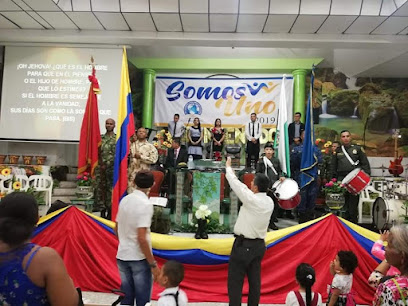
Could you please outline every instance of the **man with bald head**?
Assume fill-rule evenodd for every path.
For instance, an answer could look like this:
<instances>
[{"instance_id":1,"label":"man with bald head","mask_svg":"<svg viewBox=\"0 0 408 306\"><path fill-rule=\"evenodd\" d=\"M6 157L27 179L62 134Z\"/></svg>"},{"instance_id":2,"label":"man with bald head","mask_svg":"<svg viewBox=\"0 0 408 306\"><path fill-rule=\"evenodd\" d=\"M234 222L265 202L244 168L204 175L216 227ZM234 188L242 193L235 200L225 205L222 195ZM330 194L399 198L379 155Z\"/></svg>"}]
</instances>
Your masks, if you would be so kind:
<instances>
[{"instance_id":1,"label":"man with bald head","mask_svg":"<svg viewBox=\"0 0 408 306\"><path fill-rule=\"evenodd\" d=\"M106 133L101 135L101 145L99 148L99 152L98 165L96 169L95 190L95 200L94 209L100 211L101 211L101 216L110 220L111 206L111 199L113 184L114 161L116 145L116 135L114 132L115 122L111 117L105 121Z\"/></svg>"},{"instance_id":2,"label":"man with bald head","mask_svg":"<svg viewBox=\"0 0 408 306\"><path fill-rule=\"evenodd\" d=\"M128 171L128 194L134 191L136 187L134 180L138 171L143 170L149 170L151 167L151 165L156 163L158 158L158 151L152 144L147 141L147 131L144 127L137 128L136 137L136 141L130 143L130 154L129 152L130 161Z\"/></svg>"}]
</instances>

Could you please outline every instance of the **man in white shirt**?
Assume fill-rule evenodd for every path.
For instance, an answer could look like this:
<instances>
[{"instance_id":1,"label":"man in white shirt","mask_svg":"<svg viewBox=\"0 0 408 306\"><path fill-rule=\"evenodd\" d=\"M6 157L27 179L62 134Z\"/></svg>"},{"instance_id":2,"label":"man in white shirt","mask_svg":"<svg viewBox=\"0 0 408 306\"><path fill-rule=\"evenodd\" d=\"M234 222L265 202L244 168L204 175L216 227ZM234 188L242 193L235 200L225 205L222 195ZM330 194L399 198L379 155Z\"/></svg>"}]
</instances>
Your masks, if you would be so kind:
<instances>
[{"instance_id":1,"label":"man in white shirt","mask_svg":"<svg viewBox=\"0 0 408 306\"><path fill-rule=\"evenodd\" d=\"M174 139L176 137L180 138L183 136L185 129L184 124L183 122L179 120L179 114L174 114L174 117L172 122L171 120L168 124L168 130Z\"/></svg>"},{"instance_id":2,"label":"man in white shirt","mask_svg":"<svg viewBox=\"0 0 408 306\"><path fill-rule=\"evenodd\" d=\"M134 305L135 299L137 306L143 306L150 301L152 285L152 274L156 278L160 272L152 253L150 233L150 227L153 214L153 207L148 198L148 194L154 183L154 178L152 173L147 170L141 170L136 175L135 180L136 188L133 192L122 199L116 219L116 224L115 231L119 240L119 244L116 258L121 280L121 290L125 293L125 297L122 301L122 305Z\"/></svg>"},{"instance_id":3,"label":"man in white shirt","mask_svg":"<svg viewBox=\"0 0 408 306\"><path fill-rule=\"evenodd\" d=\"M251 190L236 177L231 167L231 158L228 157L226 163L226 177L232 190L234 191L242 203L234 229L235 239L230 255L228 273L228 285L229 305L241 305L242 289L245 276L247 274L249 287L248 301L248 305L259 305L261 283L261 262L266 249L264 239L267 232L270 218L274 208L274 204L272 200L266 193L269 186L269 179L265 174L257 173L251 185Z\"/></svg>"},{"instance_id":4,"label":"man in white shirt","mask_svg":"<svg viewBox=\"0 0 408 306\"><path fill-rule=\"evenodd\" d=\"M261 125L259 121L257 121L257 117L256 113L251 113L251 119L245 126L245 133L247 140L247 144L246 153L247 151L246 167L251 168L251 162L254 161L254 169L255 169L259 158L260 146L259 139L262 133L262 129Z\"/></svg>"}]
</instances>

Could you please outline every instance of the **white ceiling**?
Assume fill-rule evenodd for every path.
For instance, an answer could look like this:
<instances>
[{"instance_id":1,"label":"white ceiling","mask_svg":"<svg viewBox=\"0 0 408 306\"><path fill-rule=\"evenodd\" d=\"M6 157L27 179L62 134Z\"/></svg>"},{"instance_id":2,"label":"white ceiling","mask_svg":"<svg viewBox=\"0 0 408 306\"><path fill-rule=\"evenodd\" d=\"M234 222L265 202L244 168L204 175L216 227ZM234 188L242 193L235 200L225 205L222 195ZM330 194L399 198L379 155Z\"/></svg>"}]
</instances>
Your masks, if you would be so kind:
<instances>
[{"instance_id":1,"label":"white ceiling","mask_svg":"<svg viewBox=\"0 0 408 306\"><path fill-rule=\"evenodd\" d=\"M27 43L68 44L78 45L89 44L126 44L132 47L129 56L146 57L241 58L267 57L306 57L311 55L326 58L321 65L334 67L352 76L372 74L390 77L408 77L408 66L406 62L408 51L408 0L402 0L132 0L0 0L0 43L5 44Z\"/></svg>"}]
</instances>

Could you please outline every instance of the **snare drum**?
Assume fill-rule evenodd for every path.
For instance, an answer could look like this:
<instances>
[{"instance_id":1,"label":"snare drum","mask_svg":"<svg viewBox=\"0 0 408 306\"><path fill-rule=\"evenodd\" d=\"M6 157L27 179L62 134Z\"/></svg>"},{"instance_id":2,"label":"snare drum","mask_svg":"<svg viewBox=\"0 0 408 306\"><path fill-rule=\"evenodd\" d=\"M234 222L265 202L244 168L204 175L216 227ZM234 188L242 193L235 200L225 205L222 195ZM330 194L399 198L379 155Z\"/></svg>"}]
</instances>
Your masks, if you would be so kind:
<instances>
[{"instance_id":1,"label":"snare drum","mask_svg":"<svg viewBox=\"0 0 408 306\"><path fill-rule=\"evenodd\" d=\"M372 214L373 218L373 222L377 227L377 228L382 230L385 229L390 229L393 225L403 223L404 217L406 214L405 207L402 200L394 199L386 199L379 197L375 200L373 205Z\"/></svg>"},{"instance_id":2,"label":"snare drum","mask_svg":"<svg viewBox=\"0 0 408 306\"><path fill-rule=\"evenodd\" d=\"M291 210L295 208L299 203L300 205L301 198L297 182L287 177L283 182L277 181L273 184L272 189L275 189L274 193L278 201L279 206L283 209L287 210Z\"/></svg>"},{"instance_id":3,"label":"snare drum","mask_svg":"<svg viewBox=\"0 0 408 306\"><path fill-rule=\"evenodd\" d=\"M364 171L359 168L357 168L350 172L342 181L342 183L344 186L349 192L353 194L357 194L361 192L370 182L370 176L364 172Z\"/></svg>"}]
</instances>

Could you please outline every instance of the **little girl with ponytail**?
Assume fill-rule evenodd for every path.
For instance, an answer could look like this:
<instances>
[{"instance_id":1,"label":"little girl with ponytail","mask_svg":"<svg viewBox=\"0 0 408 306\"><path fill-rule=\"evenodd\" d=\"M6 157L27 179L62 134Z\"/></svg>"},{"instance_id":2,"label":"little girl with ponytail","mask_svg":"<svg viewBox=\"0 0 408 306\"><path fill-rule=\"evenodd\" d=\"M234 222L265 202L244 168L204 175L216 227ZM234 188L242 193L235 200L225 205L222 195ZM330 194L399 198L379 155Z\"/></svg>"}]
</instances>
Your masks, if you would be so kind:
<instances>
[{"instance_id":1,"label":"little girl with ponytail","mask_svg":"<svg viewBox=\"0 0 408 306\"><path fill-rule=\"evenodd\" d=\"M323 306L321 294L319 293L312 292L312 287L315 282L315 272L312 266L306 263L301 263L296 270L296 280L299 285L298 291L290 291L286 298L286 306Z\"/></svg>"}]
</instances>

